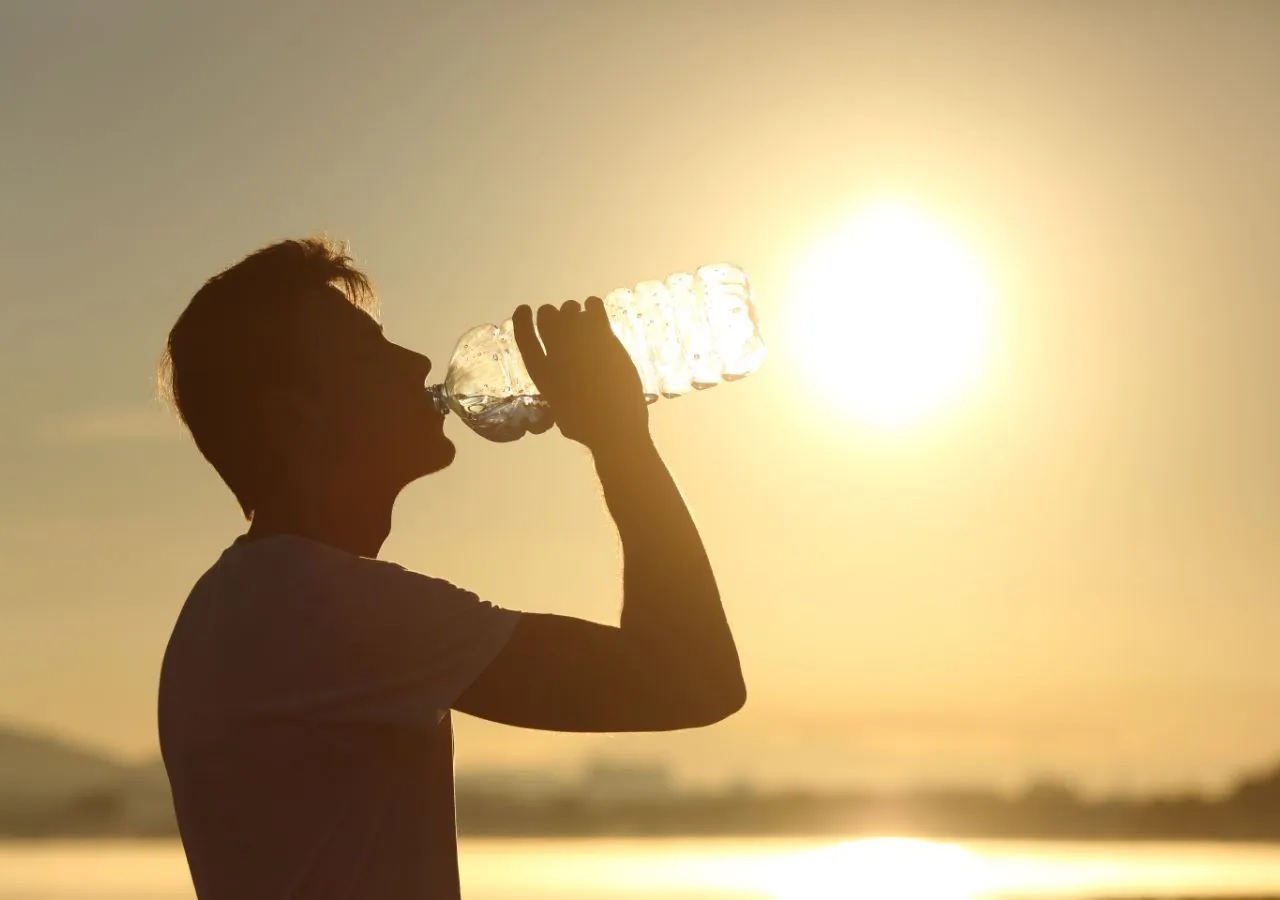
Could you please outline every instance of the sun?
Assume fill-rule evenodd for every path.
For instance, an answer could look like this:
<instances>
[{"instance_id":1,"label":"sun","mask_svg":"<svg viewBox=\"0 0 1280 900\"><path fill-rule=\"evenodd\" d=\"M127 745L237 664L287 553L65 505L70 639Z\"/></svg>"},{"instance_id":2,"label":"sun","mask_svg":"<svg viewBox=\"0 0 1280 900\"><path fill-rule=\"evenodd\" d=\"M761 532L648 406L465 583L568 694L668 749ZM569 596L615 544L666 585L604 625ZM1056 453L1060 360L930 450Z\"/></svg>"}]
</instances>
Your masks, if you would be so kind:
<instances>
[{"instance_id":1,"label":"sun","mask_svg":"<svg viewBox=\"0 0 1280 900\"><path fill-rule=\"evenodd\" d=\"M896 428L915 424L937 413L966 394L980 379L988 356L992 326L992 292L987 274L977 257L941 225L907 204L884 202L866 208L811 253L796 270L789 299L789 325L809 379L822 402L837 404L860 422L876 427Z\"/></svg>"}]
</instances>

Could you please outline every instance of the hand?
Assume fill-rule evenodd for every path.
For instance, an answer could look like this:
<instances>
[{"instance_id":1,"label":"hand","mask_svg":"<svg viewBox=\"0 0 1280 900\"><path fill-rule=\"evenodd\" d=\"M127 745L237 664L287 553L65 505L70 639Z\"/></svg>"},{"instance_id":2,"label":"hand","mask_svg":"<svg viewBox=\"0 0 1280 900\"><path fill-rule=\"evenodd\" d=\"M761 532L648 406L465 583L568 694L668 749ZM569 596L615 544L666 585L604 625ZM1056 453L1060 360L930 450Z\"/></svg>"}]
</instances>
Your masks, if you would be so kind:
<instances>
[{"instance_id":1,"label":"hand","mask_svg":"<svg viewBox=\"0 0 1280 900\"><path fill-rule=\"evenodd\" d=\"M534 330L532 309L527 305L519 306L513 316L513 333L528 373L547 402L562 434L594 450L607 446L648 439L648 412L639 375L627 352L612 331L601 299L594 297L586 299L585 309L575 301L566 302L558 309L548 304L540 307L537 314L537 335Z\"/></svg>"}]
</instances>

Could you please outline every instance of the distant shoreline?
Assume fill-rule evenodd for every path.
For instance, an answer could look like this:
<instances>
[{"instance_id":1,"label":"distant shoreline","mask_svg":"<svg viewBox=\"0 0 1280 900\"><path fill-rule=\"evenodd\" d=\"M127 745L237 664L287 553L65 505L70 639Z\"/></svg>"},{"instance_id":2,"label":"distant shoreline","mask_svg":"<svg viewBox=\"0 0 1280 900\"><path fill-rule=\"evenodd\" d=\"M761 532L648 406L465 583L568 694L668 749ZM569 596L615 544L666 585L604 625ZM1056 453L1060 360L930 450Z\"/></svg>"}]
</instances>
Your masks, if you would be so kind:
<instances>
[{"instance_id":1,"label":"distant shoreline","mask_svg":"<svg viewBox=\"0 0 1280 900\"><path fill-rule=\"evenodd\" d=\"M1012 794L983 789L849 790L828 792L768 789L740 783L720 790L699 790L677 783L664 766L598 762L574 780L554 779L535 773L459 774L456 791L458 833L466 838L807 838L835 839L892 834L939 840L993 840L1252 843L1280 843L1280 767L1241 780L1218 797L1189 793L1162 796L1085 798L1069 784L1042 780ZM167 777L159 761L127 766L86 749L40 736L0 729L0 840L176 838L178 834Z\"/></svg>"}]
</instances>

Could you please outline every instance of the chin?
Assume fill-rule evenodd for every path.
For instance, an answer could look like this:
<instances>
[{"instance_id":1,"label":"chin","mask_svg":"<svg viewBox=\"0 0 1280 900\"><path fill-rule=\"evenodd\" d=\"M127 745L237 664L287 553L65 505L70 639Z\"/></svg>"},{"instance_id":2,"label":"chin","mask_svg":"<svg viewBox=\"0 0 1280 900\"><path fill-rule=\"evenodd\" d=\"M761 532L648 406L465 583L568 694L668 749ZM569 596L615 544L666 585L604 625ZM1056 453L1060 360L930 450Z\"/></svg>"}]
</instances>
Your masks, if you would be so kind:
<instances>
[{"instance_id":1,"label":"chin","mask_svg":"<svg viewBox=\"0 0 1280 900\"><path fill-rule=\"evenodd\" d=\"M445 469L452 463L456 455L456 447L448 438L442 438L439 442L433 442L424 455L425 465L421 475L428 475Z\"/></svg>"},{"instance_id":2,"label":"chin","mask_svg":"<svg viewBox=\"0 0 1280 900\"><path fill-rule=\"evenodd\" d=\"M452 441L439 430L431 430L403 436L391 447L394 457L383 461L387 471L398 473L404 485L444 469L451 465L456 455L456 448Z\"/></svg>"}]
</instances>

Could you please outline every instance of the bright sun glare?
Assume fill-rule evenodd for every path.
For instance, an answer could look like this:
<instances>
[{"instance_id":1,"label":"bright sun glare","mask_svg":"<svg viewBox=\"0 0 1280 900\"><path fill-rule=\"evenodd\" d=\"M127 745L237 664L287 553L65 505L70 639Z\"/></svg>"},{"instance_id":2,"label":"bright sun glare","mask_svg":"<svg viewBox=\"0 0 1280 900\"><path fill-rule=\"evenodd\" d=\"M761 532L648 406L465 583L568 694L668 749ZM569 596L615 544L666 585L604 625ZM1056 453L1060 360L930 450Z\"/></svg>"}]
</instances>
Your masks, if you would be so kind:
<instances>
[{"instance_id":1,"label":"bright sun glare","mask_svg":"<svg viewBox=\"0 0 1280 900\"><path fill-rule=\"evenodd\" d=\"M986 272L975 255L943 227L911 207L900 203L882 203L869 207L821 245L798 267L792 287L790 321L816 394L839 405L864 424L889 428L907 426L934 414L972 388L981 375L988 353L992 323L992 292Z\"/></svg>"},{"instance_id":2,"label":"bright sun glare","mask_svg":"<svg viewBox=\"0 0 1280 900\"><path fill-rule=\"evenodd\" d=\"M851 841L802 854L787 861L775 874L772 893L776 900L850 900L855 897L870 900L976 900L981 890L981 862L961 847L915 839L886 837Z\"/></svg>"},{"instance_id":3,"label":"bright sun glare","mask_svg":"<svg viewBox=\"0 0 1280 900\"><path fill-rule=\"evenodd\" d=\"M626 877L631 886L663 893L697 888L719 896L721 892L738 891L775 900L978 900L1002 885L983 857L961 846L927 840L901 837L869 837L799 851L719 854L690 850L658 867L648 863Z\"/></svg>"}]
</instances>

